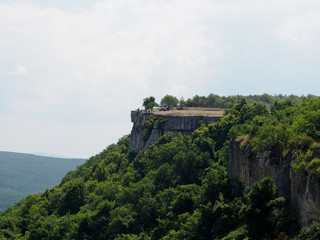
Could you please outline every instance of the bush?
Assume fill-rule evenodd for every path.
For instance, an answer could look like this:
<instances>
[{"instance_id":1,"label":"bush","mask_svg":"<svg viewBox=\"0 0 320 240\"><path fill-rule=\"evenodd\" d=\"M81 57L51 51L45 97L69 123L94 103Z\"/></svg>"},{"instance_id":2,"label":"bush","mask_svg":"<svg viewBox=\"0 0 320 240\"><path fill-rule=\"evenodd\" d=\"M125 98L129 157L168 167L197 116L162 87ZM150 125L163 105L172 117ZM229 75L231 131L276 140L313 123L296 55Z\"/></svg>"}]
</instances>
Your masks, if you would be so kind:
<instances>
[{"instance_id":1,"label":"bush","mask_svg":"<svg viewBox=\"0 0 320 240\"><path fill-rule=\"evenodd\" d=\"M304 153L302 152L299 153L297 157L296 161L292 166L295 172L297 173L301 173L306 171L307 170L306 168L308 164L308 163L311 159L313 154L313 152L309 150L308 151Z\"/></svg>"},{"instance_id":2,"label":"bush","mask_svg":"<svg viewBox=\"0 0 320 240\"><path fill-rule=\"evenodd\" d=\"M300 232L297 239L302 240L315 240L320 239L320 227L319 223L313 222L310 226L306 227L303 228Z\"/></svg>"},{"instance_id":3,"label":"bush","mask_svg":"<svg viewBox=\"0 0 320 240\"><path fill-rule=\"evenodd\" d=\"M248 232L247 227L248 226L244 225L231 232L226 236L223 238L221 239L224 240L245 240L249 239L248 236Z\"/></svg>"}]
</instances>

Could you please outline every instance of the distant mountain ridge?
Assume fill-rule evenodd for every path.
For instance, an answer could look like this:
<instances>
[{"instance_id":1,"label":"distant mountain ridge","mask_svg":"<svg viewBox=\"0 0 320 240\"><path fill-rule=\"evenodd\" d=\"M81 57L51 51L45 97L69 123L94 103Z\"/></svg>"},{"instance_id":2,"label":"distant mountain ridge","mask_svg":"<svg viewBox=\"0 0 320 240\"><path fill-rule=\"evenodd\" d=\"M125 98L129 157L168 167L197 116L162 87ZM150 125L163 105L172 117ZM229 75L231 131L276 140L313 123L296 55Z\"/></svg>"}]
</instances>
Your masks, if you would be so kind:
<instances>
[{"instance_id":1,"label":"distant mountain ridge","mask_svg":"<svg viewBox=\"0 0 320 240\"><path fill-rule=\"evenodd\" d=\"M0 212L11 206L22 198L28 195L36 192L41 193L47 189L59 184L61 180L65 175L68 172L76 169L76 167L84 163L86 159L72 158L63 158L42 156L31 154L12 152L0 151Z\"/></svg>"},{"instance_id":2,"label":"distant mountain ridge","mask_svg":"<svg viewBox=\"0 0 320 240\"><path fill-rule=\"evenodd\" d=\"M70 158L68 157L55 154L48 153L38 152L37 152L32 154L35 155L45 157L62 158Z\"/></svg>"}]
</instances>

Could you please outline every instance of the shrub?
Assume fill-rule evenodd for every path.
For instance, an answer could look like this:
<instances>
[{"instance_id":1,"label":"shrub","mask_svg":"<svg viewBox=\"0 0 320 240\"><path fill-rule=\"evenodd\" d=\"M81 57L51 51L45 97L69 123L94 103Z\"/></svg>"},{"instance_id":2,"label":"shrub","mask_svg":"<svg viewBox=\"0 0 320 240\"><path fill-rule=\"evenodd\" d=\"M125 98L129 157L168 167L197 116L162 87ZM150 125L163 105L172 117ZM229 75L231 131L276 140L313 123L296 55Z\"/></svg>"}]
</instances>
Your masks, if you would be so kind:
<instances>
[{"instance_id":1,"label":"shrub","mask_svg":"<svg viewBox=\"0 0 320 240\"><path fill-rule=\"evenodd\" d=\"M311 150L308 150L308 151L304 153L301 151L298 155L296 161L292 166L295 172L297 173L301 173L306 171L307 170L306 167L308 166L308 162L311 160L313 153Z\"/></svg>"},{"instance_id":2,"label":"shrub","mask_svg":"<svg viewBox=\"0 0 320 240\"><path fill-rule=\"evenodd\" d=\"M313 222L310 226L306 227L305 227L301 230L299 236L298 234L298 239L301 240L316 240L320 238L320 227L319 223Z\"/></svg>"}]
</instances>

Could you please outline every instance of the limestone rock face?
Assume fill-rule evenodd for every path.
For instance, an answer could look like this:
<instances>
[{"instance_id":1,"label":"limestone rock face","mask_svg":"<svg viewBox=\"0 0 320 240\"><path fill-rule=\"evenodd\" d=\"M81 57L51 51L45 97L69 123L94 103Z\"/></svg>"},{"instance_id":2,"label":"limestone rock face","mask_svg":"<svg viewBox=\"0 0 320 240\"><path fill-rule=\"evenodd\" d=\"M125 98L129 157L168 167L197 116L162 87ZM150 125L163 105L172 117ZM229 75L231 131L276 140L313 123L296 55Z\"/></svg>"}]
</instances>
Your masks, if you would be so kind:
<instances>
[{"instance_id":1,"label":"limestone rock face","mask_svg":"<svg viewBox=\"0 0 320 240\"><path fill-rule=\"evenodd\" d=\"M240 187L240 184L243 185L245 193L248 193L253 183L257 182L263 178L268 176L274 179L279 191L279 194L290 200L290 161L289 163L285 157L285 159L281 158L275 161L270 158L270 151L261 152L256 155L252 152L250 147L241 147L241 140L234 140L230 142L229 153L228 174L234 187L237 189Z\"/></svg>"},{"instance_id":2,"label":"limestone rock face","mask_svg":"<svg viewBox=\"0 0 320 240\"><path fill-rule=\"evenodd\" d=\"M234 140L230 142L229 153L228 174L235 191L239 190L241 186L245 189L242 190L246 193L251 189L252 184L260 180L265 177L269 177L273 178L278 188L279 194L285 197L291 202L291 206L297 211L299 221L302 227L308 225L314 221L320 222L320 180L319 176L308 176L301 173L295 173L292 167L292 164L296 157L296 155L289 155L284 158L273 159L270 155L270 151L265 151L261 153L255 154L252 152L250 147L241 146L241 140Z\"/></svg>"},{"instance_id":3,"label":"limestone rock face","mask_svg":"<svg viewBox=\"0 0 320 240\"><path fill-rule=\"evenodd\" d=\"M153 144L162 136L170 132L173 133L173 136L178 136L180 132L183 135L190 135L199 125L200 121L207 123L211 123L216 121L221 117L213 116L188 116L166 115L157 115L150 113L140 113L136 111L131 111L131 120L133 124L129 146L130 151L138 152L145 149L149 146ZM146 137L147 131L145 125L147 121L149 121L154 117L154 123L150 135Z\"/></svg>"},{"instance_id":4,"label":"limestone rock face","mask_svg":"<svg viewBox=\"0 0 320 240\"><path fill-rule=\"evenodd\" d=\"M308 225L315 221L320 223L320 193L319 176L307 176L303 174L296 174L292 168L290 172L291 184L291 204L294 208L297 207L299 215L299 220L301 225L304 226Z\"/></svg>"}]
</instances>

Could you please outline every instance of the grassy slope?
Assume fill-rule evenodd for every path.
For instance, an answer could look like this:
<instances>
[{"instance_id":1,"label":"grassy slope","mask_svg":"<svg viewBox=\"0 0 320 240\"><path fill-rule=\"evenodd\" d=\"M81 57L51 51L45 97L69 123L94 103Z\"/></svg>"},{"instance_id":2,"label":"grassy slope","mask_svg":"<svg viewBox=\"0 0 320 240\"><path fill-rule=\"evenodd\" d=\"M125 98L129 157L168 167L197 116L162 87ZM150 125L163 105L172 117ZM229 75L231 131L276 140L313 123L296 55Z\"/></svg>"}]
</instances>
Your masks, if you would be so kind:
<instances>
[{"instance_id":1,"label":"grassy slope","mask_svg":"<svg viewBox=\"0 0 320 240\"><path fill-rule=\"evenodd\" d=\"M70 159L46 157L20 153L6 152L0 152L0 211L2 211L24 197L35 192L39 193L58 184L68 171L73 170L78 166L84 163L85 159Z\"/></svg>"}]
</instances>

